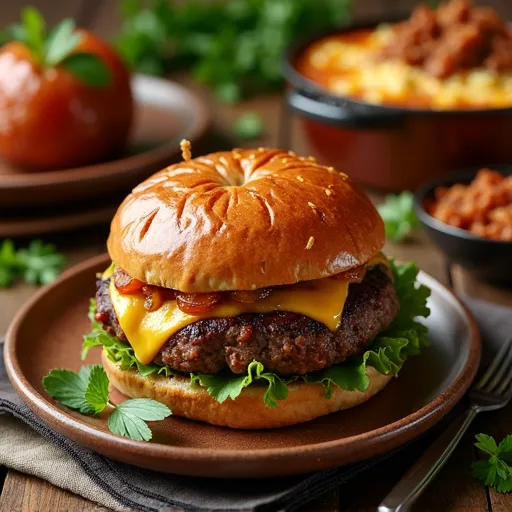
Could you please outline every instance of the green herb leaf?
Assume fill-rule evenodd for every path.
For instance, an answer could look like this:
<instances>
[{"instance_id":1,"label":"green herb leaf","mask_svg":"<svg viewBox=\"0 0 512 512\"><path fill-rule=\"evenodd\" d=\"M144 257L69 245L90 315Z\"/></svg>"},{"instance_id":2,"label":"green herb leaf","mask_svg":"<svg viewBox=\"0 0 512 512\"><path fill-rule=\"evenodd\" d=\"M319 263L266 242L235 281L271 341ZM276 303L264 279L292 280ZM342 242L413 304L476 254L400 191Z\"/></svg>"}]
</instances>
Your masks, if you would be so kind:
<instances>
[{"instance_id":1,"label":"green herb leaf","mask_svg":"<svg viewBox=\"0 0 512 512\"><path fill-rule=\"evenodd\" d=\"M117 47L133 69L138 71L164 74L179 67L189 67L197 80L211 86L221 101L234 102L255 92L276 90L284 84L281 66L281 55L292 40L297 37L348 22L352 0L241 0L202 2L182 2L174 4L165 0L156 0L146 3L133 0L124 0L122 6L124 21L121 32L117 39Z\"/></svg>"},{"instance_id":2,"label":"green herb leaf","mask_svg":"<svg viewBox=\"0 0 512 512\"><path fill-rule=\"evenodd\" d=\"M104 410L108 403L108 387L109 381L106 373L103 367L99 365L96 365L91 368L87 387L84 396L86 402L89 408L97 414Z\"/></svg>"},{"instance_id":3,"label":"green herb leaf","mask_svg":"<svg viewBox=\"0 0 512 512\"><path fill-rule=\"evenodd\" d=\"M63 369L53 369L43 380L43 386L47 393L67 407L78 410L84 414L94 414L94 410L87 402L85 395L89 383L89 379L93 367L83 366L78 373Z\"/></svg>"},{"instance_id":4,"label":"green herb leaf","mask_svg":"<svg viewBox=\"0 0 512 512\"><path fill-rule=\"evenodd\" d=\"M240 87L236 84L232 82L228 82L226 83L220 84L215 88L215 92L216 96L221 102L229 104L233 104L239 102L241 98L241 91Z\"/></svg>"},{"instance_id":5,"label":"green herb leaf","mask_svg":"<svg viewBox=\"0 0 512 512\"><path fill-rule=\"evenodd\" d=\"M391 266L395 280L395 286L400 304L400 309L388 332L397 333L411 329L415 329L420 337L420 344L425 345L429 343L426 337L426 329L414 320L417 317L429 317L430 311L427 305L427 301L430 294L430 290L427 286L417 283L416 279L419 272L418 266L412 261L402 265L398 265L391 261Z\"/></svg>"},{"instance_id":6,"label":"green herb leaf","mask_svg":"<svg viewBox=\"0 0 512 512\"><path fill-rule=\"evenodd\" d=\"M111 414L108 421L108 428L115 434L130 438L135 440L148 441L152 438L152 433L145 422L162 420L172 414L170 409L163 404L150 399L132 399L121 403Z\"/></svg>"},{"instance_id":7,"label":"green herb leaf","mask_svg":"<svg viewBox=\"0 0 512 512\"><path fill-rule=\"evenodd\" d=\"M385 202L378 206L378 210L384 222L386 231L386 235L390 240L401 241L407 238L413 229L422 226L414 211L414 195L409 192L403 192L400 194L387 196Z\"/></svg>"},{"instance_id":8,"label":"green herb leaf","mask_svg":"<svg viewBox=\"0 0 512 512\"><path fill-rule=\"evenodd\" d=\"M495 440L491 436L484 434L478 434L475 436L477 440L475 444L476 447L482 451L492 456L497 455L499 451L498 446Z\"/></svg>"},{"instance_id":9,"label":"green herb leaf","mask_svg":"<svg viewBox=\"0 0 512 512\"><path fill-rule=\"evenodd\" d=\"M75 32L75 22L71 19L64 19L53 29L49 35L45 45L46 50L45 55L45 64L51 67L56 66L76 48L80 42L82 38L81 34Z\"/></svg>"},{"instance_id":10,"label":"green herb leaf","mask_svg":"<svg viewBox=\"0 0 512 512\"><path fill-rule=\"evenodd\" d=\"M277 400L282 400L287 398L288 394L288 389L286 383L278 375L264 371L264 366L256 361L252 361L247 368L247 375L235 376L229 372L222 374L208 375L210 374L191 374L192 382L197 382L202 386L207 388L207 392L220 403L224 402L228 398L234 400L240 395L243 389L251 384L261 380L265 380L267 388L263 398L266 406L273 408L277 406Z\"/></svg>"},{"instance_id":11,"label":"green herb leaf","mask_svg":"<svg viewBox=\"0 0 512 512\"><path fill-rule=\"evenodd\" d=\"M23 276L26 282L30 284L48 284L56 278L67 261L62 254L57 253L54 245L50 244L45 244L40 240L33 240L27 249L20 249L17 253L17 259Z\"/></svg>"},{"instance_id":12,"label":"green herb leaf","mask_svg":"<svg viewBox=\"0 0 512 512\"><path fill-rule=\"evenodd\" d=\"M20 266L15 249L14 244L11 240L5 239L0 247L0 288L5 288L9 287L17 276L20 270Z\"/></svg>"},{"instance_id":13,"label":"green herb leaf","mask_svg":"<svg viewBox=\"0 0 512 512\"><path fill-rule=\"evenodd\" d=\"M112 80L111 73L105 62L97 55L89 53L75 53L68 56L59 64L66 69L76 78L86 85L97 87L105 87L110 85Z\"/></svg>"},{"instance_id":14,"label":"green herb leaf","mask_svg":"<svg viewBox=\"0 0 512 512\"><path fill-rule=\"evenodd\" d=\"M40 12L32 6L27 6L22 11L22 22L24 30L24 41L34 54L37 60L42 63L44 59L45 23L44 19Z\"/></svg>"},{"instance_id":15,"label":"green herb leaf","mask_svg":"<svg viewBox=\"0 0 512 512\"><path fill-rule=\"evenodd\" d=\"M512 467L510 463L512 459L512 435L507 436L497 445L496 441L492 437L485 434L479 434L475 436L477 441L474 445L481 451L489 456L488 460L481 460L473 462L471 467L473 475L480 480L487 486L492 487L499 492L503 493L512 491Z\"/></svg>"},{"instance_id":16,"label":"green herb leaf","mask_svg":"<svg viewBox=\"0 0 512 512\"><path fill-rule=\"evenodd\" d=\"M233 132L239 137L243 139L254 139L258 138L262 136L265 128L264 123L260 115L256 114L257 113L248 112L239 117L233 124Z\"/></svg>"}]
</instances>

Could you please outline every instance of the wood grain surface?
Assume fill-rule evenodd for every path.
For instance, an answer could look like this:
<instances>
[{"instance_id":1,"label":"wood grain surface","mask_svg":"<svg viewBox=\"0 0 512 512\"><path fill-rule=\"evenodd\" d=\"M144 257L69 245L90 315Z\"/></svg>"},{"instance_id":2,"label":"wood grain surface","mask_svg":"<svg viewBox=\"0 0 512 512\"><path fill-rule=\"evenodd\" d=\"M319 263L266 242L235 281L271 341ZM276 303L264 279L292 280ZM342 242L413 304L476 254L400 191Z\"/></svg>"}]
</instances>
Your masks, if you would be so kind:
<instances>
[{"instance_id":1,"label":"wood grain surface","mask_svg":"<svg viewBox=\"0 0 512 512\"><path fill-rule=\"evenodd\" d=\"M512 510L512 497L488 491L470 475L470 463L474 459L473 434L484 431L500 438L512 431L512 411L505 410L480 416L433 484L414 507L413 511L430 512L444 511L467 512L479 511L506 512ZM261 140L250 144L274 146L279 145L285 129L292 149L302 154L308 154L307 146L294 120L286 124L280 96L259 97L235 106L218 105L209 91L192 84L186 77L178 77L181 81L192 87L205 97L213 110L215 122L214 131L197 152L210 151L233 144L229 135L231 124L242 111L257 111L265 118L266 134ZM68 511L96 512L106 510L80 497L71 494L36 478L0 468L0 512L20 511L41 512ZM446 284L452 280L455 291L501 304L512 305L512 291L493 287L474 280L459 268L448 266L441 253L430 244L423 233L417 233L409 243L400 245L389 242L385 249L387 254L401 260L416 260L424 270ZM415 454L404 454L403 458L383 471L381 467L366 473L341 492L335 491L303 507L302 511L347 512L373 511L383 498L414 460ZM65 16L74 16L81 25L91 28L103 36L111 36L119 22L116 0L72 0L57 2L53 0L35 0L29 3L41 9L50 25ZM56 236L51 238L68 257L68 266L103 252L108 226L64 236ZM355 13L357 18L372 18L406 12L418 2L410 0L355 0ZM35 288L27 285L18 285L13 288L0 291L0 334L5 332L15 311L35 292ZM15 21L24 2L2 0L0 4L0 20L4 23ZM512 3L508 0L496 0L476 3L498 6L507 17L512 18ZM376 202L383 199L377 194L370 194Z\"/></svg>"}]
</instances>

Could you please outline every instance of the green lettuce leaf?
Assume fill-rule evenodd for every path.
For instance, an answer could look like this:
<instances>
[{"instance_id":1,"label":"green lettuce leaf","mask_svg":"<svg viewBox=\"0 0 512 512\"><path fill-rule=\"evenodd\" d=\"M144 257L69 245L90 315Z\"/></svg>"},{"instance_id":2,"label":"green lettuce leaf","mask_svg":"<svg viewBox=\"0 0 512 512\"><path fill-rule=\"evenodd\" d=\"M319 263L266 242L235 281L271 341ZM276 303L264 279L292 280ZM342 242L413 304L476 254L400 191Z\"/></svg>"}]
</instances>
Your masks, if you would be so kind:
<instances>
[{"instance_id":1,"label":"green lettuce leaf","mask_svg":"<svg viewBox=\"0 0 512 512\"><path fill-rule=\"evenodd\" d=\"M208 393L220 403L224 402L228 398L234 400L239 396L244 388L252 384L259 384L263 383L267 388L264 394L263 399L266 406L272 408L277 407L277 400L283 400L287 398L288 394L287 382L277 375L269 372L264 372L264 365L256 361L252 361L247 368L247 375L238 376L230 372L212 375L210 374L191 374L191 378L192 382L197 383L201 386L207 388Z\"/></svg>"},{"instance_id":2,"label":"green lettuce leaf","mask_svg":"<svg viewBox=\"0 0 512 512\"><path fill-rule=\"evenodd\" d=\"M392 260L390 264L394 277L397 294L400 304L400 311L388 330L379 335L363 354L352 358L343 364L332 366L320 371L285 379L271 372L265 372L264 365L254 360L248 365L247 374L240 375L229 372L222 372L218 374L190 374L191 382L206 388L208 393L220 403L229 398L235 400L247 386L266 386L263 398L266 407L276 407L278 401L286 399L288 395L288 384L294 381L301 380L310 383L318 383L324 385L326 400L332 397L333 385L348 391L357 390L364 392L370 386L366 367L371 366L384 375L397 375L408 357L420 353L421 348L429 344L427 327L417 321L417 317L427 317L430 311L426 304L431 290L416 281L419 269L415 263L398 265ZM103 345L109 359L119 364L122 369L136 368L143 375L160 374L168 377L177 374L170 367L156 364L144 365L138 361L131 346L102 330L101 324L94 319L95 301L91 300L89 315L93 326L92 332L84 338L83 359L90 347Z\"/></svg>"}]
</instances>

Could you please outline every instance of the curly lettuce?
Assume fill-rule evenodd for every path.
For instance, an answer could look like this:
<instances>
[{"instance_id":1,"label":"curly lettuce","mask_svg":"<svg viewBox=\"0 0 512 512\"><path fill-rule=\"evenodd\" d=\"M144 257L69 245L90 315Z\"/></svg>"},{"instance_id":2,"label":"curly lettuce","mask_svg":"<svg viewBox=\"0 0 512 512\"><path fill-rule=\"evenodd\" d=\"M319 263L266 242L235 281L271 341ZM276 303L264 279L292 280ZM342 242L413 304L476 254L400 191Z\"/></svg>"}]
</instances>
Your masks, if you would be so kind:
<instances>
[{"instance_id":1,"label":"curly lettuce","mask_svg":"<svg viewBox=\"0 0 512 512\"><path fill-rule=\"evenodd\" d=\"M247 386L259 386L265 388L263 399L266 407L277 407L278 401L288 398L288 384L295 381L323 384L326 399L332 398L333 386L349 391L357 390L363 392L369 387L369 380L366 367L371 366L384 375L397 375L408 357L419 354L421 349L429 344L427 327L416 320L420 317L427 318L430 312L427 305L430 289L416 281L419 270L416 264L411 262L400 266L391 260L390 265L394 276L396 292L400 303L399 313L388 329L377 337L364 353L341 364L302 376L297 376L285 379L272 372L266 372L263 364L257 361L250 362L246 374L240 375L227 371L216 374L190 374L192 384L204 387L211 396L221 403L228 399L235 400ZM82 359L84 359L89 349L95 346L103 346L108 358L120 365L121 369L136 368L144 376L163 374L170 377L176 374L170 367L153 363L145 366L138 361L132 348L112 335L103 330L101 324L95 320L94 315L96 304L94 298L90 304L89 314L92 324L92 332L84 337Z\"/></svg>"}]
</instances>

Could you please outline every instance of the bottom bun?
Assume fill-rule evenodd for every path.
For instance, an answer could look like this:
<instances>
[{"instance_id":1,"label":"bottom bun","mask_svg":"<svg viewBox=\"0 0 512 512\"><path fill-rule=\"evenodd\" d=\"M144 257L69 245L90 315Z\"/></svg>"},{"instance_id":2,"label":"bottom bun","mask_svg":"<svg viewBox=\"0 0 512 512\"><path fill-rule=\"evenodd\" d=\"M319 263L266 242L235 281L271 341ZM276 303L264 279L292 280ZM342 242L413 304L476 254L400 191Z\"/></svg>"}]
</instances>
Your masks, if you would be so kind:
<instances>
[{"instance_id":1,"label":"bottom bun","mask_svg":"<svg viewBox=\"0 0 512 512\"><path fill-rule=\"evenodd\" d=\"M263 394L266 388L255 386L245 388L236 400L227 399L222 403L217 402L204 388L192 383L189 378L180 376L169 377L161 376L151 376L145 377L135 370L121 370L117 364L109 360L103 351L102 362L112 386L125 395L132 398L150 398L167 405L175 415L205 422L215 425L241 429L252 429L275 428L304 422L334 412L353 407L366 401L385 387L391 379L392 375L383 375L372 367L367 367L367 374L371 381L365 392L342 390L334 385L331 399L325 399L325 390L321 384L312 384L301 382L295 382L288 385L289 395L285 400L278 401L277 408L266 407L263 401Z\"/></svg>"}]
</instances>

